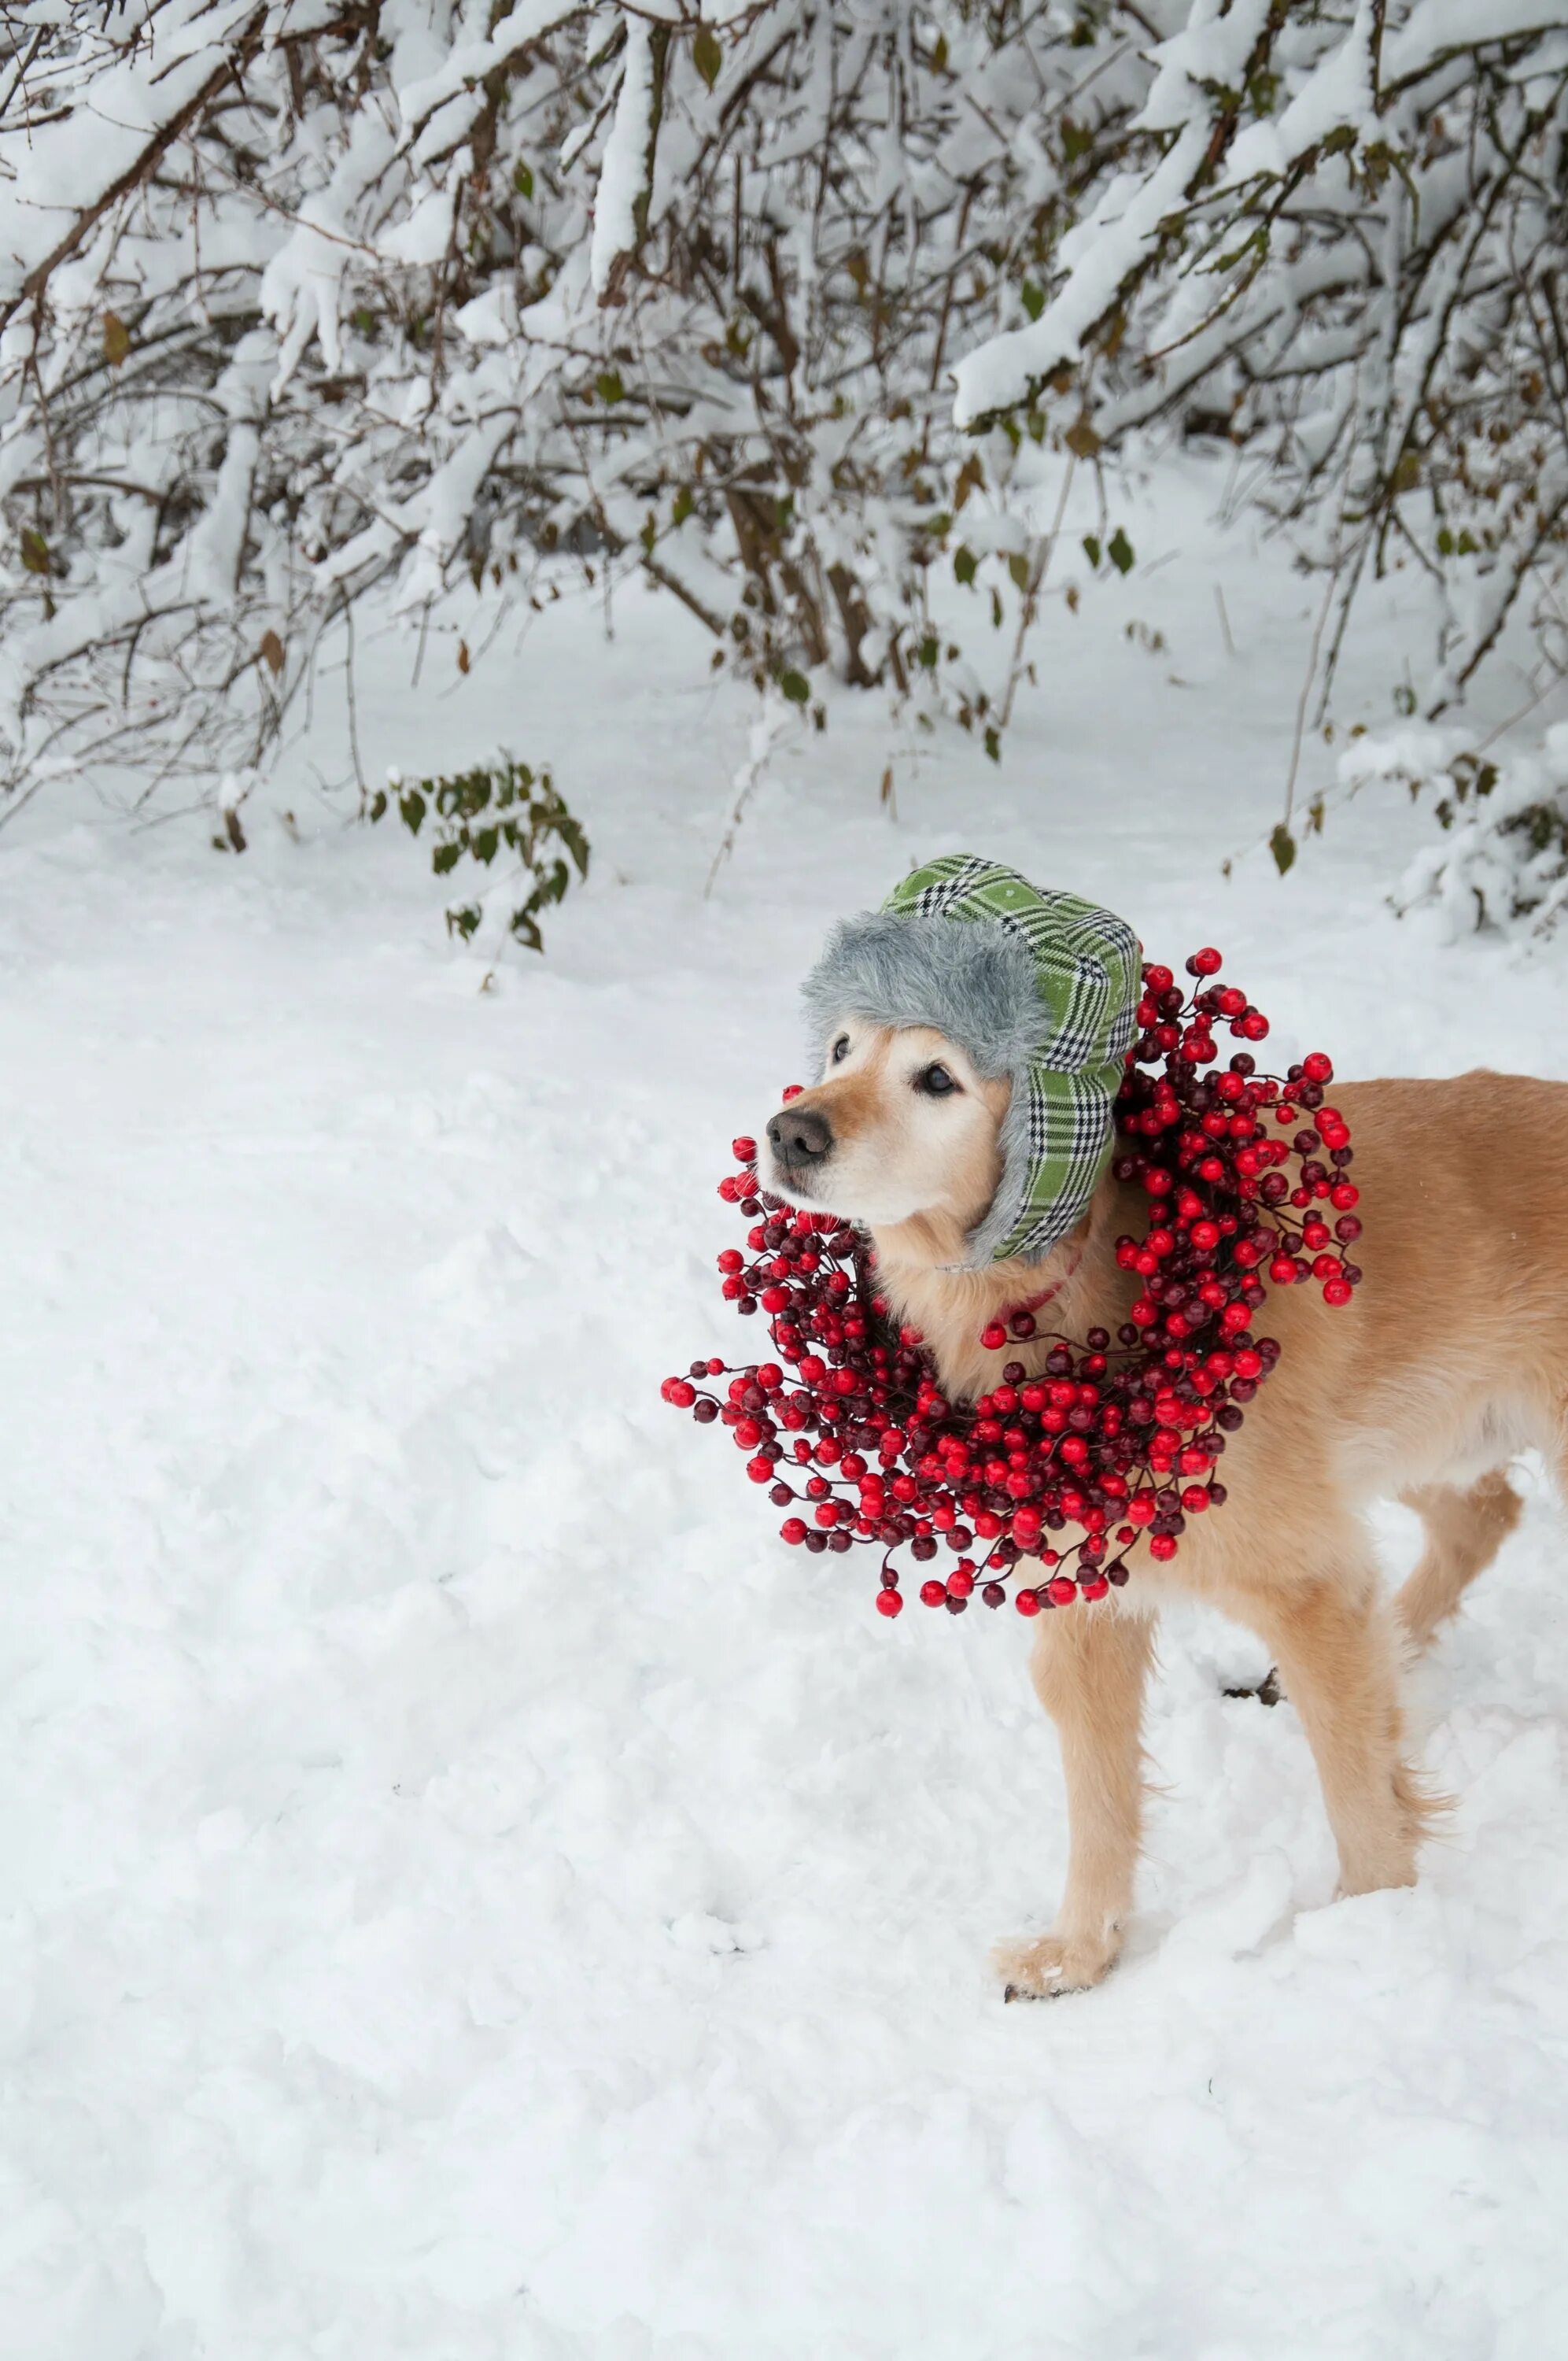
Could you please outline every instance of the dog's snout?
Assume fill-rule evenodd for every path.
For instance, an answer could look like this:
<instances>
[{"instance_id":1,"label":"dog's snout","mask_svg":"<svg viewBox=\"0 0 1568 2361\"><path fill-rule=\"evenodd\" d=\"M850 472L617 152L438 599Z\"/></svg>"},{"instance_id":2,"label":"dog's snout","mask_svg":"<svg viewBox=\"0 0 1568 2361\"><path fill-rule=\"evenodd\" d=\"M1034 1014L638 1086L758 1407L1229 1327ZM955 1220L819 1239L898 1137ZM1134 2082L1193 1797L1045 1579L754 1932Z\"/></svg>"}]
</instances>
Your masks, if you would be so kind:
<instances>
[{"instance_id":1,"label":"dog's snout","mask_svg":"<svg viewBox=\"0 0 1568 2361\"><path fill-rule=\"evenodd\" d=\"M787 1107L767 1123L767 1136L775 1155L782 1164L800 1169L822 1162L835 1144L830 1123L825 1115L815 1109L796 1110Z\"/></svg>"}]
</instances>

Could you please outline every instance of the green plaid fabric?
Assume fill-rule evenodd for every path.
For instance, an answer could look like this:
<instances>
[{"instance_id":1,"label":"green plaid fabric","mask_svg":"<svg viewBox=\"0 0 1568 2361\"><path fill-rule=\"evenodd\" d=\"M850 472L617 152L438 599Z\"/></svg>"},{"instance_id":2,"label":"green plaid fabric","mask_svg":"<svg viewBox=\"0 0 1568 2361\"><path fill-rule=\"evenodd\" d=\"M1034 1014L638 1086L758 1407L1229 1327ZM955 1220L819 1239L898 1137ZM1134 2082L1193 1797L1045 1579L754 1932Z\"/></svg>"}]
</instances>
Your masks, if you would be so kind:
<instances>
[{"instance_id":1,"label":"green plaid fabric","mask_svg":"<svg viewBox=\"0 0 1568 2361\"><path fill-rule=\"evenodd\" d=\"M1141 948L1128 925L1113 914L1064 892L1036 890L1014 870L973 855L940 856L909 874L883 906L889 913L943 917L999 926L1025 944L1034 961L1041 1010L1041 1037L1025 1072L1014 1075L1014 1109L1023 1092L1027 1129L1027 1173L1014 1224L993 1252L993 1259L1040 1256L1071 1231L1083 1214L1113 1153L1114 1104L1135 1032L1135 1009L1141 992Z\"/></svg>"}]
</instances>

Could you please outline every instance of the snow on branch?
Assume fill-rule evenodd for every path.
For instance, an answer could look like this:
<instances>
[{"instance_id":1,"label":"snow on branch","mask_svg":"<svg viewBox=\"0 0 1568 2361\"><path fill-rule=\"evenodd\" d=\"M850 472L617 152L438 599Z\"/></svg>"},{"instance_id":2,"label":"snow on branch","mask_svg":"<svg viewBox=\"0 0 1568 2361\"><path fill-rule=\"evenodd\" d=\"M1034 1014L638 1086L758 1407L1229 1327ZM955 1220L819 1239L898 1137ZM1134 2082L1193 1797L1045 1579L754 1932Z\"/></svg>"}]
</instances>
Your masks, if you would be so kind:
<instances>
[{"instance_id":1,"label":"snow on branch","mask_svg":"<svg viewBox=\"0 0 1568 2361\"><path fill-rule=\"evenodd\" d=\"M1335 580L1318 697L1321 713L1360 586L1405 565L1423 571L1436 593L1437 631L1423 703L1434 714L1461 696L1522 606L1549 631L1568 528L1568 348L1562 280L1568 221L1563 167L1568 133L1568 8L1563 0L1357 0L1350 19L1263 0L1189 0L1180 27L1142 48L1152 82L1143 109L1110 137L1088 143L1075 219L1057 241L1034 320L970 348L954 367L956 422L964 427L1042 403L1085 455L1112 447L1133 428L1190 419L1268 453L1254 497Z\"/></svg>"},{"instance_id":2,"label":"snow on branch","mask_svg":"<svg viewBox=\"0 0 1568 2361\"><path fill-rule=\"evenodd\" d=\"M1419 566L1440 595L1429 704L1457 697L1520 613L1546 615L1568 522L1568 374L1563 328L1568 0L1353 0L1332 11L1258 0L1081 0L1039 7L928 0L22 0L0 24L0 793L43 764L213 780L261 770L326 628L367 595L424 618L458 598L530 601L635 572L681 604L707 663L739 668L769 697L816 708L828 677L877 692L924 726L953 719L997 752L1046 583L1062 474L1136 430L1220 433L1259 452L1254 495L1336 579L1329 666L1358 586L1382 567Z\"/></svg>"},{"instance_id":3,"label":"snow on branch","mask_svg":"<svg viewBox=\"0 0 1568 2361\"><path fill-rule=\"evenodd\" d=\"M38 765L125 765L147 777L256 775L334 618L375 589L422 614L460 595L534 599L633 569L679 601L717 661L798 704L829 674L996 736L977 670L930 621L931 569L956 569L988 627L1014 610L1030 535L1002 517L1050 465L1036 441L1005 432L978 454L942 414L941 377L962 345L1019 322L1064 217L1064 152L1052 132L1088 78L1099 124L1124 124L1146 96L1147 76L1120 27L944 0L917 16L903 0L711 0L699 15L672 0L521 0L491 12L468 0L54 0L25 5L0 25L0 787Z\"/></svg>"}]
</instances>

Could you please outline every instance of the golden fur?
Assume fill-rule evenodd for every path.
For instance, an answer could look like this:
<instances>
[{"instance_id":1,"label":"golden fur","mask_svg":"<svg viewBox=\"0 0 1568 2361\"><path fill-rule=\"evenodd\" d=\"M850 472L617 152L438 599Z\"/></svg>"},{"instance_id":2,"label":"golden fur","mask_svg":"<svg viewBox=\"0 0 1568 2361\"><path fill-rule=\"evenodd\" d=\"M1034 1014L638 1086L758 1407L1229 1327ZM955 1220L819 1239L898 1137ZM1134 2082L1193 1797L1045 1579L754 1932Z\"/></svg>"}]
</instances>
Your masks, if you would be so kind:
<instances>
[{"instance_id":1,"label":"golden fur","mask_svg":"<svg viewBox=\"0 0 1568 2361\"><path fill-rule=\"evenodd\" d=\"M1144 1787L1140 1725L1155 1615L1172 1588L1201 1597L1260 1634L1311 1741L1346 1894L1414 1883L1418 1845L1436 1806L1408 1761L1399 1697L1400 1656L1424 1646L1518 1519L1520 1503L1502 1470L1520 1449L1538 1446L1562 1478L1568 1430L1568 1086L1482 1071L1451 1080L1335 1085L1332 1097L1351 1126L1366 1234L1364 1279L1349 1306L1329 1309L1316 1287L1272 1289L1261 1324L1285 1349L1223 1457L1226 1506L1188 1524L1177 1559L1161 1566L1138 1544L1128 1586L1102 1603L1041 1616L1035 1629L1032 1678L1058 1733L1069 1807L1070 1851L1065 1894L1051 1934L1003 1946L996 1957L1010 1994L1046 1995L1095 1983L1114 1961L1133 1895ZM794 1104L828 1117L835 1147L813 1177L818 1202L871 1226L883 1285L898 1314L921 1329L948 1392L961 1399L995 1381L1006 1357L1038 1367L1050 1338L989 1353L978 1341L987 1318L1063 1278L1041 1326L1072 1336L1123 1322L1137 1283L1114 1264L1115 1236L1142 1229L1145 1201L1106 1176L1077 1233L1042 1264L955 1268L998 1182L996 1133L1009 1086L982 1081L942 1036L845 1021L823 1082ZM1425 1522L1427 1551L1397 1599L1386 1601L1360 1510L1375 1497L1402 1497ZM913 1077L938 1059L960 1087L946 1099L922 1098ZM774 1184L801 1202L801 1175L778 1168Z\"/></svg>"}]
</instances>

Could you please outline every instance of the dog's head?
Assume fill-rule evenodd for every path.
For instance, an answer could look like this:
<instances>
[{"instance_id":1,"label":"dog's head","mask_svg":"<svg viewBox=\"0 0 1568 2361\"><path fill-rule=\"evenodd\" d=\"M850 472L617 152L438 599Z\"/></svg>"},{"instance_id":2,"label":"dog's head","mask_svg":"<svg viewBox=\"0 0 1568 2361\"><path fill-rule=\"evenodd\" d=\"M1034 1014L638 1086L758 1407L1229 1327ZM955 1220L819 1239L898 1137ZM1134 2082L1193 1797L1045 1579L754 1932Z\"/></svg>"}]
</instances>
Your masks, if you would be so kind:
<instances>
[{"instance_id":1,"label":"dog's head","mask_svg":"<svg viewBox=\"0 0 1568 2361\"><path fill-rule=\"evenodd\" d=\"M1012 1092L1008 1080L982 1077L964 1051L939 1031L925 1026L890 1027L847 1016L829 1028L822 1080L780 1109L767 1124L763 1182L796 1206L834 1212L868 1227L885 1228L920 1215L945 1217L967 1233L982 1219L997 1191L1003 1166L1000 1133Z\"/></svg>"}]
</instances>

